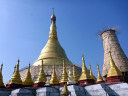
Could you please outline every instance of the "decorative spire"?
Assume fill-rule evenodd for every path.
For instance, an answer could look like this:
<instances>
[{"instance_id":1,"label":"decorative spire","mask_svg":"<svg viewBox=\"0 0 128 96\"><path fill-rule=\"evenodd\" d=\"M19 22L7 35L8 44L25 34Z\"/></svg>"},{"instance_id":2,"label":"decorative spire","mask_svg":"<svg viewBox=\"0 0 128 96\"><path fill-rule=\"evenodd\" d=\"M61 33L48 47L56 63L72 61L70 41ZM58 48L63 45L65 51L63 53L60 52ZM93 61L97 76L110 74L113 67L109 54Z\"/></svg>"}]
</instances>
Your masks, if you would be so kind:
<instances>
[{"instance_id":1,"label":"decorative spire","mask_svg":"<svg viewBox=\"0 0 128 96\"><path fill-rule=\"evenodd\" d=\"M0 88L4 88L5 87L3 82L3 78L2 73L3 63L1 64L0 75Z\"/></svg>"},{"instance_id":2,"label":"decorative spire","mask_svg":"<svg viewBox=\"0 0 128 96\"><path fill-rule=\"evenodd\" d=\"M91 67L91 65L89 65L90 71L90 75L96 82L96 79L92 72Z\"/></svg>"},{"instance_id":3,"label":"decorative spire","mask_svg":"<svg viewBox=\"0 0 128 96\"><path fill-rule=\"evenodd\" d=\"M13 73L14 74L16 69L16 65L15 65Z\"/></svg>"},{"instance_id":4,"label":"decorative spire","mask_svg":"<svg viewBox=\"0 0 128 96\"><path fill-rule=\"evenodd\" d=\"M110 50L109 52L110 60L110 68L107 74L107 77L118 76L123 76L122 72L118 69L113 60L111 54Z\"/></svg>"},{"instance_id":5,"label":"decorative spire","mask_svg":"<svg viewBox=\"0 0 128 96\"><path fill-rule=\"evenodd\" d=\"M44 72L43 67L43 59L42 62L40 70L38 77L34 83L46 82L47 79Z\"/></svg>"},{"instance_id":6,"label":"decorative spire","mask_svg":"<svg viewBox=\"0 0 128 96\"><path fill-rule=\"evenodd\" d=\"M0 71L2 72L3 65L3 61L1 65L1 70Z\"/></svg>"},{"instance_id":7,"label":"decorative spire","mask_svg":"<svg viewBox=\"0 0 128 96\"><path fill-rule=\"evenodd\" d=\"M57 78L55 70L55 63L53 66L53 72L50 82L51 85L54 85L59 84L59 80Z\"/></svg>"},{"instance_id":8,"label":"decorative spire","mask_svg":"<svg viewBox=\"0 0 128 96\"><path fill-rule=\"evenodd\" d=\"M51 24L50 28L49 39L53 39L58 40L56 28L56 23L55 25L56 21L56 17L54 13L54 9L53 8L53 13L51 17Z\"/></svg>"},{"instance_id":9,"label":"decorative spire","mask_svg":"<svg viewBox=\"0 0 128 96\"><path fill-rule=\"evenodd\" d=\"M89 73L86 66L85 67L85 62L83 54L82 56L82 60L83 64L82 69L82 73L79 80L81 80L92 79L92 78Z\"/></svg>"},{"instance_id":10,"label":"decorative spire","mask_svg":"<svg viewBox=\"0 0 128 96\"><path fill-rule=\"evenodd\" d=\"M13 74L9 83L10 84L22 84L22 81L20 77L19 68L19 59L18 59L16 68L14 74Z\"/></svg>"},{"instance_id":11,"label":"decorative spire","mask_svg":"<svg viewBox=\"0 0 128 96\"><path fill-rule=\"evenodd\" d=\"M63 71L62 76L60 82L61 83L63 83L68 81L68 76L66 70L65 61L63 59Z\"/></svg>"},{"instance_id":12,"label":"decorative spire","mask_svg":"<svg viewBox=\"0 0 128 96\"><path fill-rule=\"evenodd\" d=\"M56 17L54 13L54 8L51 9L53 9L53 13L51 17L51 21L55 21L54 22L56 21Z\"/></svg>"},{"instance_id":13,"label":"decorative spire","mask_svg":"<svg viewBox=\"0 0 128 96\"><path fill-rule=\"evenodd\" d=\"M78 82L78 77L75 70L75 65L73 65L73 75L74 79L76 82L77 84Z\"/></svg>"},{"instance_id":14,"label":"decorative spire","mask_svg":"<svg viewBox=\"0 0 128 96\"><path fill-rule=\"evenodd\" d=\"M82 73L79 79L79 85L83 85L81 86L85 85L88 85L95 84L95 80L91 77L88 71L86 65L85 67L85 62L83 54L82 56L82 60L83 64L82 69Z\"/></svg>"},{"instance_id":15,"label":"decorative spire","mask_svg":"<svg viewBox=\"0 0 128 96\"><path fill-rule=\"evenodd\" d=\"M60 94L63 95L67 95L67 96L72 93L68 90L67 85L68 84L65 84L63 90Z\"/></svg>"},{"instance_id":16,"label":"decorative spire","mask_svg":"<svg viewBox=\"0 0 128 96\"><path fill-rule=\"evenodd\" d=\"M97 63L98 74L97 83L99 83L104 82L102 77L100 73L99 66Z\"/></svg>"},{"instance_id":17,"label":"decorative spire","mask_svg":"<svg viewBox=\"0 0 128 96\"><path fill-rule=\"evenodd\" d=\"M24 77L23 84L25 86L32 86L33 85L33 81L31 77L30 69L30 65L29 63L28 70L28 71L25 78Z\"/></svg>"}]
</instances>

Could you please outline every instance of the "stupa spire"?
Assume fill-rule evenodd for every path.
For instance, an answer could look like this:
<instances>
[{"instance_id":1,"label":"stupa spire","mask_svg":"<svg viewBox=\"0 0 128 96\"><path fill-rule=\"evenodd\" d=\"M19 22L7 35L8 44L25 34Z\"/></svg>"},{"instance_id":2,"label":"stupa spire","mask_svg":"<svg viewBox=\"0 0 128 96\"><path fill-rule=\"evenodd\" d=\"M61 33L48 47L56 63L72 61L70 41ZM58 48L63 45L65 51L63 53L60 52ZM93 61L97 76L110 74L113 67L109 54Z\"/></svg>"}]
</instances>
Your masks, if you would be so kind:
<instances>
[{"instance_id":1,"label":"stupa spire","mask_svg":"<svg viewBox=\"0 0 128 96\"><path fill-rule=\"evenodd\" d=\"M82 56L82 60L83 64L82 69L82 73L79 80L81 80L92 79L91 76L90 76L86 66L85 67L85 62L83 54Z\"/></svg>"},{"instance_id":2,"label":"stupa spire","mask_svg":"<svg viewBox=\"0 0 128 96\"><path fill-rule=\"evenodd\" d=\"M60 86L63 86L68 80L68 76L66 70L65 61L63 59L63 71L62 76L60 82Z\"/></svg>"},{"instance_id":3,"label":"stupa spire","mask_svg":"<svg viewBox=\"0 0 128 96\"><path fill-rule=\"evenodd\" d=\"M54 13L54 9L53 8L53 13L51 17L51 24L50 28L49 37L47 42L45 46L42 50L39 57L38 58L35 62L34 65L35 66L41 65L41 60L42 60L44 61L44 65L55 65L53 64L58 65L62 65L62 60L64 59L67 65L68 64L72 64L67 57L64 50L61 46L58 40L57 34L56 21L56 17Z\"/></svg>"},{"instance_id":4,"label":"stupa spire","mask_svg":"<svg viewBox=\"0 0 128 96\"><path fill-rule=\"evenodd\" d=\"M79 79L79 84L82 85L88 85L96 83L95 82L95 80L91 77L85 64L84 56L82 54L82 60L83 64L82 69L82 73Z\"/></svg>"},{"instance_id":5,"label":"stupa spire","mask_svg":"<svg viewBox=\"0 0 128 96\"><path fill-rule=\"evenodd\" d=\"M97 63L98 75L98 77L96 82L97 84L100 83L104 83L103 79L100 73L99 66Z\"/></svg>"},{"instance_id":6,"label":"stupa spire","mask_svg":"<svg viewBox=\"0 0 128 96\"><path fill-rule=\"evenodd\" d=\"M77 84L78 82L78 77L76 73L75 66L74 64L73 66L73 75L74 79L76 82Z\"/></svg>"},{"instance_id":7,"label":"stupa spire","mask_svg":"<svg viewBox=\"0 0 128 96\"><path fill-rule=\"evenodd\" d=\"M34 83L34 86L32 87L43 87L47 79L44 72L43 65L43 59L42 62L39 74L38 73L38 77Z\"/></svg>"},{"instance_id":8,"label":"stupa spire","mask_svg":"<svg viewBox=\"0 0 128 96\"><path fill-rule=\"evenodd\" d=\"M51 24L50 28L49 39L51 39L58 40L56 27L56 17L54 13L54 9L53 8L53 13L51 17Z\"/></svg>"},{"instance_id":9,"label":"stupa spire","mask_svg":"<svg viewBox=\"0 0 128 96\"><path fill-rule=\"evenodd\" d=\"M3 62L1 65L0 74L0 88L5 88L3 81L2 70L3 66Z\"/></svg>"},{"instance_id":10,"label":"stupa spire","mask_svg":"<svg viewBox=\"0 0 128 96\"><path fill-rule=\"evenodd\" d=\"M67 96L72 93L68 90L67 85L68 84L65 84L63 90L60 94L63 96Z\"/></svg>"},{"instance_id":11,"label":"stupa spire","mask_svg":"<svg viewBox=\"0 0 128 96\"><path fill-rule=\"evenodd\" d=\"M30 68L30 63L28 66L28 71L26 75L26 76L23 81L23 84L26 88L28 86L32 86L33 85L33 81L31 77Z\"/></svg>"},{"instance_id":12,"label":"stupa spire","mask_svg":"<svg viewBox=\"0 0 128 96\"><path fill-rule=\"evenodd\" d=\"M119 82L124 81L124 77L122 73L115 64L112 58L111 53L109 50L110 62L110 68L107 74L107 82Z\"/></svg>"},{"instance_id":13,"label":"stupa spire","mask_svg":"<svg viewBox=\"0 0 128 96\"><path fill-rule=\"evenodd\" d=\"M20 63L19 59L18 59L16 67L17 68L13 70L15 70L8 85L7 84L7 88L17 88L22 87L22 81L20 77L19 68L19 61Z\"/></svg>"},{"instance_id":14,"label":"stupa spire","mask_svg":"<svg viewBox=\"0 0 128 96\"><path fill-rule=\"evenodd\" d=\"M89 65L90 71L90 75L96 82L96 79L92 72L91 67L91 65Z\"/></svg>"},{"instance_id":15,"label":"stupa spire","mask_svg":"<svg viewBox=\"0 0 128 96\"><path fill-rule=\"evenodd\" d=\"M113 60L111 54L111 52L109 52L110 60L110 68L108 72L107 77L114 76L123 76L122 72L118 69Z\"/></svg>"},{"instance_id":16,"label":"stupa spire","mask_svg":"<svg viewBox=\"0 0 128 96\"><path fill-rule=\"evenodd\" d=\"M53 71L52 76L50 82L51 85L58 85L59 84L59 80L57 78L55 70L55 63L53 66Z\"/></svg>"}]
</instances>

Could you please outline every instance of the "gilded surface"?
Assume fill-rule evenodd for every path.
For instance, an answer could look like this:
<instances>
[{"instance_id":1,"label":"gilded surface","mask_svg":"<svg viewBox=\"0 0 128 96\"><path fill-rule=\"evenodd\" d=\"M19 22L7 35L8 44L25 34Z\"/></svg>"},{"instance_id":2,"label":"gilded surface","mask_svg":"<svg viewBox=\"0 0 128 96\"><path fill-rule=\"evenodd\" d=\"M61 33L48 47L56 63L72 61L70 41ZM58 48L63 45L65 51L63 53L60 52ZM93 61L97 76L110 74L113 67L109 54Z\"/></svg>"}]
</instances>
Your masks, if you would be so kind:
<instances>
[{"instance_id":1,"label":"gilded surface","mask_svg":"<svg viewBox=\"0 0 128 96\"><path fill-rule=\"evenodd\" d=\"M68 76L66 70L65 61L63 59L63 71L62 76L60 82L61 83L69 81L68 80Z\"/></svg>"},{"instance_id":2,"label":"gilded surface","mask_svg":"<svg viewBox=\"0 0 128 96\"><path fill-rule=\"evenodd\" d=\"M60 94L63 95L68 95L72 93L68 90L68 89L66 84L65 83L63 90Z\"/></svg>"},{"instance_id":3,"label":"gilded surface","mask_svg":"<svg viewBox=\"0 0 128 96\"><path fill-rule=\"evenodd\" d=\"M41 60L43 60L44 65L55 65L53 64L57 65L61 65L60 64L62 65L62 60L64 59L67 65L68 64L72 64L67 57L64 50L61 46L58 40L56 28L56 23L55 25L56 21L56 18L53 12L53 15L51 17L51 23L49 37L48 41L44 48L42 50L40 54L40 55L36 61L35 60L34 66L37 66L41 64Z\"/></svg>"},{"instance_id":4,"label":"gilded surface","mask_svg":"<svg viewBox=\"0 0 128 96\"><path fill-rule=\"evenodd\" d=\"M83 64L82 69L82 73L79 79L79 80L83 80L92 79L92 78L89 73L86 66L85 65L84 56L82 54L82 60Z\"/></svg>"},{"instance_id":5,"label":"gilded surface","mask_svg":"<svg viewBox=\"0 0 128 96\"><path fill-rule=\"evenodd\" d=\"M76 73L75 66L74 64L73 66L73 76L76 83L78 83L78 77Z\"/></svg>"},{"instance_id":6,"label":"gilded surface","mask_svg":"<svg viewBox=\"0 0 128 96\"><path fill-rule=\"evenodd\" d=\"M91 65L89 65L90 71L90 76L96 81L97 80L93 74L91 69Z\"/></svg>"},{"instance_id":7,"label":"gilded surface","mask_svg":"<svg viewBox=\"0 0 128 96\"><path fill-rule=\"evenodd\" d=\"M18 60L18 64L17 65L15 70L14 68L14 72L9 83L10 84L14 84L12 83L17 84L22 84L22 81L20 77L19 70L19 58Z\"/></svg>"},{"instance_id":8,"label":"gilded surface","mask_svg":"<svg viewBox=\"0 0 128 96\"><path fill-rule=\"evenodd\" d=\"M23 85L33 85L33 81L31 77L30 69L30 65L29 63L28 70L26 76L23 81Z\"/></svg>"},{"instance_id":9,"label":"gilded surface","mask_svg":"<svg viewBox=\"0 0 128 96\"><path fill-rule=\"evenodd\" d=\"M103 81L103 79L100 73L99 66L97 63L98 75L97 82L102 81Z\"/></svg>"},{"instance_id":10,"label":"gilded surface","mask_svg":"<svg viewBox=\"0 0 128 96\"><path fill-rule=\"evenodd\" d=\"M0 74L0 87L3 86L4 86L2 73L3 64L1 65Z\"/></svg>"},{"instance_id":11,"label":"gilded surface","mask_svg":"<svg viewBox=\"0 0 128 96\"><path fill-rule=\"evenodd\" d=\"M111 54L111 52L109 52L110 60L110 68L107 74L107 77L118 76L123 76L122 72L118 69L113 60Z\"/></svg>"},{"instance_id":12,"label":"gilded surface","mask_svg":"<svg viewBox=\"0 0 128 96\"><path fill-rule=\"evenodd\" d=\"M50 84L59 84L59 80L57 78L55 70L55 63L53 67L53 72L51 77Z\"/></svg>"},{"instance_id":13,"label":"gilded surface","mask_svg":"<svg viewBox=\"0 0 128 96\"><path fill-rule=\"evenodd\" d=\"M43 67L43 59L42 62L39 74L38 73L38 77L34 83L46 82L47 79L44 72Z\"/></svg>"}]
</instances>

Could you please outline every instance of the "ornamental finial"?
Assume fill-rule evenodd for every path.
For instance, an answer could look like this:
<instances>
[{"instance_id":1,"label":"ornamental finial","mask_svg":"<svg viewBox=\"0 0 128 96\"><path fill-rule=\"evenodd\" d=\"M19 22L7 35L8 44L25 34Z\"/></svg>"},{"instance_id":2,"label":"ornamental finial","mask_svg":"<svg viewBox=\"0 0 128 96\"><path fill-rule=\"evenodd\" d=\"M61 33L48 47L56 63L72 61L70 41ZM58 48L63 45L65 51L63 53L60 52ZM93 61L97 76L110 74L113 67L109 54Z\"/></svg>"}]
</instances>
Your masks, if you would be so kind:
<instances>
[{"instance_id":1,"label":"ornamental finial","mask_svg":"<svg viewBox=\"0 0 128 96\"><path fill-rule=\"evenodd\" d=\"M54 8L52 8L53 10L53 15L54 13Z\"/></svg>"}]
</instances>

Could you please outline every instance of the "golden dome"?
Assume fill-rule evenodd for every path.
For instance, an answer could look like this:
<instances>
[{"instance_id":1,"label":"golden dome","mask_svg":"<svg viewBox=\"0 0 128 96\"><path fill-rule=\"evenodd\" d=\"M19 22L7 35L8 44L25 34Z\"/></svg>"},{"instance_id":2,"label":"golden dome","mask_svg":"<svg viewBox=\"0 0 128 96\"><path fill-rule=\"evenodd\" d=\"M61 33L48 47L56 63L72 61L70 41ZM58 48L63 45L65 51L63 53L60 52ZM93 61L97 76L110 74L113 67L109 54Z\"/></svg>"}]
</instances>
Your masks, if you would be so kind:
<instances>
[{"instance_id":1,"label":"golden dome","mask_svg":"<svg viewBox=\"0 0 128 96\"><path fill-rule=\"evenodd\" d=\"M65 60L65 63L68 64L72 64L71 60L70 62L66 55L64 50L61 46L58 40L56 26L55 22L56 24L56 18L54 12L53 13L51 17L51 23L49 35L49 38L45 46L42 50L40 54L40 55L36 61L35 60L34 66L37 66L41 64L41 60L43 60L44 65L55 65L53 64L58 65L62 65L62 60Z\"/></svg>"}]
</instances>

